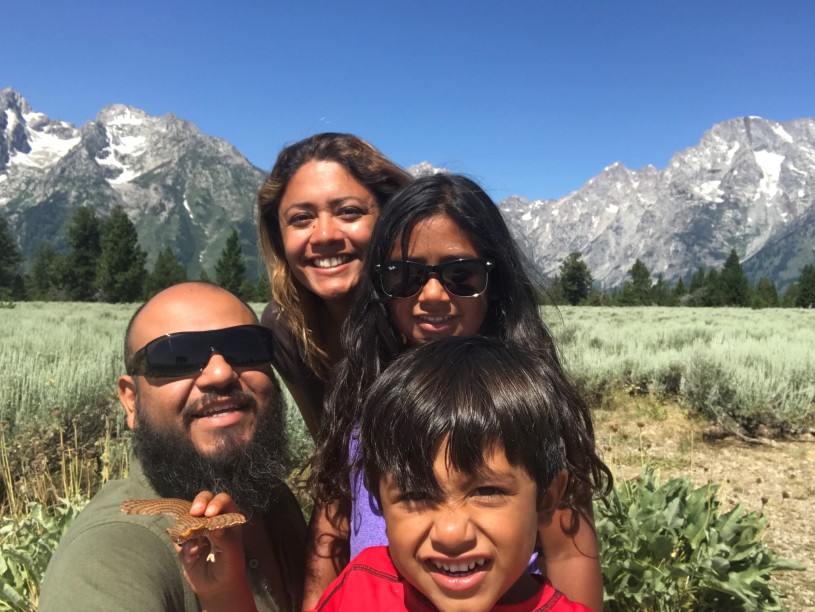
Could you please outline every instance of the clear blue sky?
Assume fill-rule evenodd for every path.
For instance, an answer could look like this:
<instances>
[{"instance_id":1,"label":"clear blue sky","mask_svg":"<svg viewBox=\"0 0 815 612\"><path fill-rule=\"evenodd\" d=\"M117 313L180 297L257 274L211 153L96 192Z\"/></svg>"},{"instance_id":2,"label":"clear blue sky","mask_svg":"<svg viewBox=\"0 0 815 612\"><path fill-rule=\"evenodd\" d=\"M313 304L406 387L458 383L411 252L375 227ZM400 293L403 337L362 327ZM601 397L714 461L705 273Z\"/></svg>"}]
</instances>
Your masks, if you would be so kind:
<instances>
[{"instance_id":1,"label":"clear blue sky","mask_svg":"<svg viewBox=\"0 0 815 612\"><path fill-rule=\"evenodd\" d=\"M782 121L815 115L815 5L811 0L626 0L394 1L184 1L35 0L30 3L6 1L0 9L0 86L17 89L37 111L81 126L107 104L126 103L156 116L170 112L195 123L201 131L232 143L256 165L268 171L282 146L318 131L348 131L363 136L404 167L425 160L475 177L499 200L514 193L533 199L562 197L617 160L633 170L648 164L663 168L673 153L698 143L704 131L721 121L748 114Z\"/></svg>"}]
</instances>

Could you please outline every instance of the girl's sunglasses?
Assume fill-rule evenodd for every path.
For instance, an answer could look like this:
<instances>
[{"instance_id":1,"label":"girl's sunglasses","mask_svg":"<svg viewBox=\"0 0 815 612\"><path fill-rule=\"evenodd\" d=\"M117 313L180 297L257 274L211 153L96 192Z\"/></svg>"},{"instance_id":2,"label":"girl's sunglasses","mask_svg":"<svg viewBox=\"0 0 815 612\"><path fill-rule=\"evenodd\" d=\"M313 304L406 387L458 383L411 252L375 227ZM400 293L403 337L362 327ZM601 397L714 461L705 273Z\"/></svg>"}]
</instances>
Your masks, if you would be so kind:
<instances>
[{"instance_id":1,"label":"girl's sunglasses","mask_svg":"<svg viewBox=\"0 0 815 612\"><path fill-rule=\"evenodd\" d=\"M382 293L391 298L408 298L417 295L428 280L431 274L434 274L446 291L453 295L463 297L477 297L486 290L489 270L494 267L494 262L483 259L463 259L432 265L406 260L391 260L375 265L375 270L378 275Z\"/></svg>"},{"instance_id":2,"label":"girl's sunglasses","mask_svg":"<svg viewBox=\"0 0 815 612\"><path fill-rule=\"evenodd\" d=\"M214 353L218 353L234 368L241 368L269 363L272 359L274 342L271 330L259 325L243 325L215 330L170 333L152 340L134 354L127 365L126 370L129 375L141 375L149 377L164 378L182 377L203 371Z\"/></svg>"}]
</instances>

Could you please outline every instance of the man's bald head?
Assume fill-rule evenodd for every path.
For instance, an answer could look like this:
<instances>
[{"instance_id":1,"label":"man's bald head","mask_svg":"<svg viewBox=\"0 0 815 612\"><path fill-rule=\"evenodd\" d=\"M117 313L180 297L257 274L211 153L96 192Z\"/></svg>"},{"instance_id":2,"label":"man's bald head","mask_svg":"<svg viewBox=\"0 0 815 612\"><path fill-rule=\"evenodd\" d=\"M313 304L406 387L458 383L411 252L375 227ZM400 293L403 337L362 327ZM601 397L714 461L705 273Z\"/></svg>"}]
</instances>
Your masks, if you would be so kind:
<instances>
[{"instance_id":1,"label":"man's bald head","mask_svg":"<svg viewBox=\"0 0 815 612\"><path fill-rule=\"evenodd\" d=\"M200 281L190 281L177 284L163 290L139 307L131 318L126 329L124 344L124 352L125 364L129 361L134 353L152 339L164 334L209 329L217 329L246 323L257 324L258 318L250 306L232 293L214 284ZM143 340L143 323L153 329L155 321L164 322L167 330ZM247 315L247 319L239 323L229 323L226 321L239 320ZM223 324L212 323L222 318Z\"/></svg>"}]
</instances>

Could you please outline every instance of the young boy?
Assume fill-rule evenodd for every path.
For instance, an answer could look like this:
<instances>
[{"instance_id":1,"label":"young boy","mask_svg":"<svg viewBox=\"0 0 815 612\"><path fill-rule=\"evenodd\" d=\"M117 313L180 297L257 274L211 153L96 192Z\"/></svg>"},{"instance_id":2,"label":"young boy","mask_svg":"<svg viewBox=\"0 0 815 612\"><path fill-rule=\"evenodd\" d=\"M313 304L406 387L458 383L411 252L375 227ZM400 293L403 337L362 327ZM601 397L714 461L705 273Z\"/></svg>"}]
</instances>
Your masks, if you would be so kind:
<instances>
[{"instance_id":1,"label":"young boy","mask_svg":"<svg viewBox=\"0 0 815 612\"><path fill-rule=\"evenodd\" d=\"M539 523L549 521L563 494L568 477L563 450L562 393L551 385L550 365L501 342L477 336L436 341L405 353L377 380L364 406L359 427L359 466L385 517L389 546L368 548L358 555L325 591L315 610L337 610L548 611L589 610L568 600L544 578L525 571L535 548Z\"/></svg>"}]
</instances>

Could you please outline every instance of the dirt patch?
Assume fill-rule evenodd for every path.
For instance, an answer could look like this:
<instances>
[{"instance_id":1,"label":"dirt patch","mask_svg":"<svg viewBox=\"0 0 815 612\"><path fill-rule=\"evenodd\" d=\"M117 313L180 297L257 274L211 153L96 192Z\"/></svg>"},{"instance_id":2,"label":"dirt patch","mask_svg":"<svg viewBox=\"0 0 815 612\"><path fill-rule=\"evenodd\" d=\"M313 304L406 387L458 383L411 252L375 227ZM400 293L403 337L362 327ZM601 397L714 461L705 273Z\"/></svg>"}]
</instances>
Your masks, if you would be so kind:
<instances>
[{"instance_id":1,"label":"dirt patch","mask_svg":"<svg viewBox=\"0 0 815 612\"><path fill-rule=\"evenodd\" d=\"M782 557L797 560L806 570L781 572L774 575L790 610L815 610L815 499L815 436L807 434L796 439L753 444L729 436L714 442L704 441L705 435L710 429L710 423L689 417L686 411L675 404L663 404L650 397L626 397L614 402L614 409L598 409L593 412L598 446L617 480L624 480L636 476L643 464L658 468L661 482L677 476L689 476L697 487L711 482L720 484L719 498L728 507L740 502L746 510L762 513L767 519L765 542Z\"/></svg>"}]
</instances>

